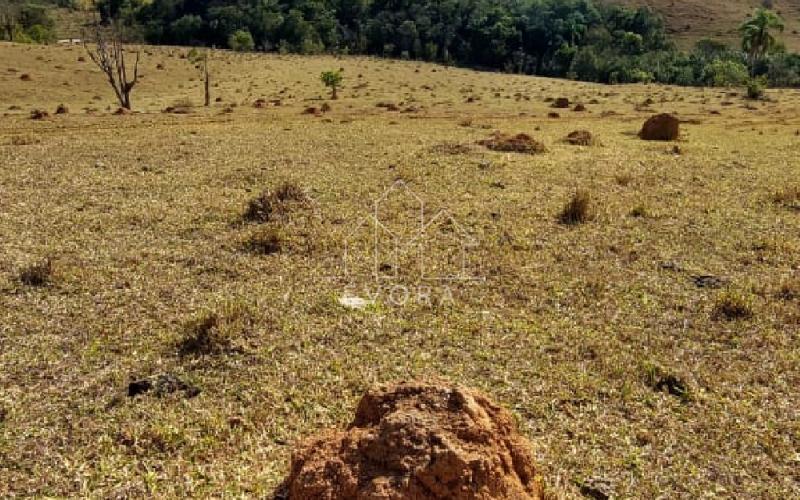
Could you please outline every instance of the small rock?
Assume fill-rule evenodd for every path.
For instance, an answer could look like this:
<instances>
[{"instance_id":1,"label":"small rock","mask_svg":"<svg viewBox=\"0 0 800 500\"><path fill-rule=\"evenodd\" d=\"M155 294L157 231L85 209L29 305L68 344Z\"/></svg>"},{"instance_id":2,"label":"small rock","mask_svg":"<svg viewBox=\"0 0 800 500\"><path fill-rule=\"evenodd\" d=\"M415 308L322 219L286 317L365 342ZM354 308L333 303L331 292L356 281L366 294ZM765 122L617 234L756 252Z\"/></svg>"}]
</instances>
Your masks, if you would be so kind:
<instances>
[{"instance_id":1,"label":"small rock","mask_svg":"<svg viewBox=\"0 0 800 500\"><path fill-rule=\"evenodd\" d=\"M684 397L688 394L689 390L687 384L676 376L671 374L666 374L657 380L654 385L655 390L663 392L665 391L673 396Z\"/></svg>"},{"instance_id":2,"label":"small rock","mask_svg":"<svg viewBox=\"0 0 800 500\"><path fill-rule=\"evenodd\" d=\"M691 278L695 285L699 288L717 289L722 287L728 283L726 279L711 275L692 275Z\"/></svg>"},{"instance_id":3,"label":"small rock","mask_svg":"<svg viewBox=\"0 0 800 500\"><path fill-rule=\"evenodd\" d=\"M128 397L133 397L151 392L158 397L177 392L183 392L186 398L192 398L201 393L200 389L183 381L176 376L171 374L161 374L133 382L128 385Z\"/></svg>"},{"instance_id":4,"label":"small rock","mask_svg":"<svg viewBox=\"0 0 800 500\"><path fill-rule=\"evenodd\" d=\"M674 261L664 261L659 264L659 266L661 269L679 272L683 270L683 267L678 263Z\"/></svg>"},{"instance_id":5,"label":"small rock","mask_svg":"<svg viewBox=\"0 0 800 500\"><path fill-rule=\"evenodd\" d=\"M593 477L585 480L580 486L580 491L583 496L597 500L607 500L613 496L613 489L609 480L601 477Z\"/></svg>"},{"instance_id":6,"label":"small rock","mask_svg":"<svg viewBox=\"0 0 800 500\"><path fill-rule=\"evenodd\" d=\"M369 306L374 304L374 301L364 299L360 297L348 296L343 296L338 299L339 304L348 309L362 310Z\"/></svg>"}]
</instances>

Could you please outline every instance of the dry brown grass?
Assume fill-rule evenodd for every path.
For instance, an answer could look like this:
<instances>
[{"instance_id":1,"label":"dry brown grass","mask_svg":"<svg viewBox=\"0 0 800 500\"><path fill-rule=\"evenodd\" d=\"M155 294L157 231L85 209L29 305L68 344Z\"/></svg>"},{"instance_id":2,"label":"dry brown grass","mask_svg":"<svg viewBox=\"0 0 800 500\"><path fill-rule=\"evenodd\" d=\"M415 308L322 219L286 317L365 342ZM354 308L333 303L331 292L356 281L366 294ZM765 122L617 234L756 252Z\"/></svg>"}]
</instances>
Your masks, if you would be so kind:
<instances>
[{"instance_id":1,"label":"dry brown grass","mask_svg":"<svg viewBox=\"0 0 800 500\"><path fill-rule=\"evenodd\" d=\"M273 190L265 190L258 196L249 201L243 215L244 220L250 222L258 222L262 223L271 221L276 216L283 216L295 206L306 207L309 201L308 197L302 188L291 182L284 182Z\"/></svg>"},{"instance_id":2,"label":"dry brown grass","mask_svg":"<svg viewBox=\"0 0 800 500\"><path fill-rule=\"evenodd\" d=\"M559 221L563 224L568 225L576 225L591 221L594 217L595 213L595 209L592 194L586 190L577 190L563 208L558 217Z\"/></svg>"},{"instance_id":3,"label":"dry brown grass","mask_svg":"<svg viewBox=\"0 0 800 500\"><path fill-rule=\"evenodd\" d=\"M36 287L44 286L50 283L52 272L52 263L50 259L47 259L27 266L20 271L18 277L20 282L24 285Z\"/></svg>"},{"instance_id":4,"label":"dry brown grass","mask_svg":"<svg viewBox=\"0 0 800 500\"><path fill-rule=\"evenodd\" d=\"M800 187L796 186L788 186L775 192L772 198L774 203L789 208L800 209Z\"/></svg>"},{"instance_id":5,"label":"dry brown grass","mask_svg":"<svg viewBox=\"0 0 800 500\"><path fill-rule=\"evenodd\" d=\"M10 144L14 146L25 146L37 144L41 142L38 138L32 135L13 135L10 139Z\"/></svg>"},{"instance_id":6,"label":"dry brown grass","mask_svg":"<svg viewBox=\"0 0 800 500\"><path fill-rule=\"evenodd\" d=\"M800 216L769 197L797 184L800 95L794 91L768 90L772 100L711 115L701 112L729 99L723 91L655 86L603 86L374 59L215 53L218 69L212 96L225 99L186 116L160 113L179 99L202 100L202 84L179 48L147 48L132 115L113 116L114 100L100 74L78 59L81 48L1 45L0 66L32 74L34 83L0 71L0 95L8 114L0 123L0 371L0 497L266 497L285 474L292 443L325 427L346 425L362 392L377 382L438 376L484 390L512 411L532 443L551 490L569 495L604 484L619 498L697 498L706 495L770 498L798 498L798 301L782 298L781 287L797 276ZM353 262L353 276L343 276L343 249L373 248L374 233L357 225L374 213L374 201L399 180L423 201L427 221L442 211L420 252L378 260L378 270L416 291L421 281L416 255L424 254L424 270L448 270L461 262L458 242L475 240L464 260L477 281L448 281L452 301L437 283L429 297L397 305L386 290L376 295L372 259ZM287 202L287 216L250 224L239 223L249 200L287 180L302 188L314 203ZM527 132L549 147L537 155L495 152L476 146L453 155L435 145L475 144L493 130ZM635 137L641 124L653 112L675 112L684 121L680 155ZM695 275L722 276L751 302L751 318L728 321L711 314L724 290L696 286ZM197 397L126 397L130 381L170 373L201 390ZM193 338L186 325L207 310L217 314L221 348L209 354L179 355L180 341ZM593 222L569 231L555 218L578 186L592 187L600 212ZM397 196L387 201L385 227L403 239L418 234L416 198ZM328 96L317 75L340 65L348 76L327 122L300 113ZM282 231L282 251L266 256L243 251L240 244L258 229ZM51 287L22 286L19 271L49 255L57 267ZM550 121L548 95L591 104L591 113L569 113ZM570 131L583 129L600 133L604 147L576 148L562 141ZM48 120L28 120L29 109L53 110L62 102L72 113ZM346 293L373 300L364 309L348 309L337 302ZM375 107L377 101L415 105L418 113L394 113ZM231 301L248 312L240 320L226 319ZM656 213L649 218L628 217L638 204ZM39 143L21 147L10 144L14 137L36 137ZM258 98L280 99L282 106L252 107ZM647 378L647 363L660 367L659 377ZM652 112L634 107L650 97Z\"/></svg>"},{"instance_id":7,"label":"dry brown grass","mask_svg":"<svg viewBox=\"0 0 800 500\"><path fill-rule=\"evenodd\" d=\"M176 344L177 351L180 356L192 356L233 354L242 352L242 346L252 327L251 316L245 305L234 303L230 303L222 305L222 312L204 311L185 325L182 335Z\"/></svg>"},{"instance_id":8,"label":"dry brown grass","mask_svg":"<svg viewBox=\"0 0 800 500\"><path fill-rule=\"evenodd\" d=\"M729 320L750 319L754 314L754 308L752 298L741 292L732 291L721 294L715 301L712 313L712 317L719 320Z\"/></svg>"},{"instance_id":9,"label":"dry brown grass","mask_svg":"<svg viewBox=\"0 0 800 500\"><path fill-rule=\"evenodd\" d=\"M269 255L280 252L282 248L285 239L281 231L275 228L267 227L254 229L242 242L242 247L245 251L260 255Z\"/></svg>"}]
</instances>

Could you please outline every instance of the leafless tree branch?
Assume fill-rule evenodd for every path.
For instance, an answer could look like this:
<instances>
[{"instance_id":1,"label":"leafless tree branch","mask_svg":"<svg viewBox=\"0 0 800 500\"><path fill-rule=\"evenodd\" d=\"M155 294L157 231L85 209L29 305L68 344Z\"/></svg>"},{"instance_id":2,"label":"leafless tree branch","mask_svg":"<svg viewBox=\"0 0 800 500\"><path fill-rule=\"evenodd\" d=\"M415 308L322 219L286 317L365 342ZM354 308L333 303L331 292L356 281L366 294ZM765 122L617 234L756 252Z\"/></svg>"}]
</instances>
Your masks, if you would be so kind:
<instances>
[{"instance_id":1,"label":"leafless tree branch","mask_svg":"<svg viewBox=\"0 0 800 500\"><path fill-rule=\"evenodd\" d=\"M121 107L131 110L131 102L130 95L139 78L139 71L140 51L135 51L135 60L132 79L128 78L127 66L125 60L126 49L117 28L112 27L109 34L104 34L97 24L94 29L95 41L91 47L84 36L83 44L86 51L91 59L105 75L117 98Z\"/></svg>"}]
</instances>

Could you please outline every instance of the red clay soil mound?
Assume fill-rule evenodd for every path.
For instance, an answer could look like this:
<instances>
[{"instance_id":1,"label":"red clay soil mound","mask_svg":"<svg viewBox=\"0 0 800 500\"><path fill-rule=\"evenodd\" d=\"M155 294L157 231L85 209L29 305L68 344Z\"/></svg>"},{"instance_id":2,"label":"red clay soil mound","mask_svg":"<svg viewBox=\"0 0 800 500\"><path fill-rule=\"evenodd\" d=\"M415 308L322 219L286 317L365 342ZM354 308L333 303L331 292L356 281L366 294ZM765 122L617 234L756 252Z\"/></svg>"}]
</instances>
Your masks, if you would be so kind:
<instances>
[{"instance_id":1,"label":"red clay soil mound","mask_svg":"<svg viewBox=\"0 0 800 500\"><path fill-rule=\"evenodd\" d=\"M411 382L379 387L368 392L359 403L354 420L346 431L332 431L305 442L292 455L290 475L276 492L275 497L291 500L428 499L476 500L501 499L543 499L542 486L532 459L530 443L517 432L510 414L481 394L464 388Z\"/></svg>"},{"instance_id":2,"label":"red clay soil mound","mask_svg":"<svg viewBox=\"0 0 800 500\"><path fill-rule=\"evenodd\" d=\"M645 122L638 136L643 140L672 141L678 139L679 135L679 120L672 115L666 113L653 116Z\"/></svg>"},{"instance_id":3,"label":"red clay soil mound","mask_svg":"<svg viewBox=\"0 0 800 500\"><path fill-rule=\"evenodd\" d=\"M483 140L477 142L482 145L493 151L526 153L531 154L538 153L542 153L546 150L544 144L536 140L532 137L526 134L522 133L515 135L508 135L496 132L490 138Z\"/></svg>"}]
</instances>

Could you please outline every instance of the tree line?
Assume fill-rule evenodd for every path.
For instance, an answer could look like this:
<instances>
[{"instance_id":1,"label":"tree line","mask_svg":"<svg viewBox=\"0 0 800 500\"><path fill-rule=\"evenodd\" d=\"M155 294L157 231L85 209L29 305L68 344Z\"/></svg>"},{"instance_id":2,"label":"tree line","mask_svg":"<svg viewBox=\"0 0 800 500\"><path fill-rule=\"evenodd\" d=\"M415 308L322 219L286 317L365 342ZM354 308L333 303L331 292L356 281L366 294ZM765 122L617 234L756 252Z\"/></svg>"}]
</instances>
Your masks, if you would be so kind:
<instances>
[{"instance_id":1,"label":"tree line","mask_svg":"<svg viewBox=\"0 0 800 500\"><path fill-rule=\"evenodd\" d=\"M662 17L647 7L632 8L589 0L192 0L97 0L96 6L103 22L120 24L132 39L154 44L220 47L241 51L257 50L311 54L318 53L361 54L435 62L524 74L567 78L606 83L655 82L682 85L750 85L800 86L800 55L787 53L776 37L783 28L782 20L772 11L762 7L741 25L742 45L735 48L711 39L702 40L690 51L678 51L668 37Z\"/></svg>"},{"instance_id":2,"label":"tree line","mask_svg":"<svg viewBox=\"0 0 800 500\"><path fill-rule=\"evenodd\" d=\"M654 82L683 85L741 85L756 76L777 86L800 86L800 56L785 52L771 34L783 27L776 13L761 8L742 26L743 46L735 49L713 40L703 40L690 52L678 51L668 37L662 17L647 7L633 8L587 0L201 0L100 0L97 7L105 20L118 19L148 43L226 47L236 50L256 50L303 53L363 54L455 64L469 67L607 83Z\"/></svg>"},{"instance_id":3,"label":"tree line","mask_svg":"<svg viewBox=\"0 0 800 500\"><path fill-rule=\"evenodd\" d=\"M600 6L589 0L242 0L236 2L160 0L102 0L98 6L105 19L120 19L128 26L138 30L147 42L159 44L227 46L234 49L310 53L327 52L365 54L430 61L529 74L564 76L571 72L571 63L580 47L594 47L623 58L671 48L661 18L646 8L634 10L617 6ZM600 80L630 81L636 76L626 68L610 66L595 77Z\"/></svg>"}]
</instances>

